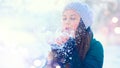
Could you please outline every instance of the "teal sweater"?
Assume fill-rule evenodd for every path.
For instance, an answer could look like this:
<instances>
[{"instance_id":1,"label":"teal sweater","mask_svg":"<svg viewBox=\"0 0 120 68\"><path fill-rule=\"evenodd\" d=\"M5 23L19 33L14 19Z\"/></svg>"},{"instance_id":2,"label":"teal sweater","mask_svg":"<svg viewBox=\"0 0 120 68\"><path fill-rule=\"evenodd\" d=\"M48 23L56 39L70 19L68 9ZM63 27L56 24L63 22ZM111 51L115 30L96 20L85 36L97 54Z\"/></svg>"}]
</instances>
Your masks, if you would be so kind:
<instances>
[{"instance_id":1,"label":"teal sweater","mask_svg":"<svg viewBox=\"0 0 120 68\"><path fill-rule=\"evenodd\" d=\"M55 52L53 48L53 53L57 56L59 57L55 59L58 59L52 63L53 67L51 68L56 68L54 66L54 62L56 64L57 63L62 67L60 68L65 68L66 64L65 62L65 64L61 63L61 57L63 62L63 58L64 58L68 61L66 62L68 63L70 68L102 68L103 64L104 53L103 52L103 48L100 42L95 40L96 39L91 39L90 46L90 47L87 53L85 58L83 59L85 60L81 60L81 57L80 59L79 54L76 48L73 47L76 46L74 41L76 40L73 40L69 39L68 42L67 41L65 45L67 46L63 46L66 48L62 49L64 50L58 49L59 50L55 49ZM70 58L65 56L69 56L68 55L73 58L71 60L67 60L68 58ZM71 52L67 52L70 48L71 50L72 51L72 54L70 54ZM58 46L59 45L56 45L52 47ZM73 50L71 48L75 48Z\"/></svg>"},{"instance_id":2,"label":"teal sweater","mask_svg":"<svg viewBox=\"0 0 120 68\"><path fill-rule=\"evenodd\" d=\"M74 50L73 54L72 58L73 57L72 61L70 63L70 68L102 68L103 64L103 60L104 56L103 52L103 48L100 42L95 40L96 39L92 39L90 45L90 49L89 49L87 54L84 60L82 62L81 59L79 57L77 50Z\"/></svg>"}]
</instances>

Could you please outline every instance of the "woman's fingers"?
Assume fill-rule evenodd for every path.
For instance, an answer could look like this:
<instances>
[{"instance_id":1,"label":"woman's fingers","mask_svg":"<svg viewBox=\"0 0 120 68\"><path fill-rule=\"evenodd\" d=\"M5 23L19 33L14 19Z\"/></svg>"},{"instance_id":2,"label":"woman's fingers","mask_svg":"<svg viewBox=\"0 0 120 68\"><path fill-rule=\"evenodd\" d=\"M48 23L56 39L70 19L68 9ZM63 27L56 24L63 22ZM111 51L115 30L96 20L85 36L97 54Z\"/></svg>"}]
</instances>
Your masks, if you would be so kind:
<instances>
[{"instance_id":1,"label":"woman's fingers","mask_svg":"<svg viewBox=\"0 0 120 68\"><path fill-rule=\"evenodd\" d=\"M62 43L62 39L60 38L58 38L55 40L56 44L61 45Z\"/></svg>"},{"instance_id":2,"label":"woman's fingers","mask_svg":"<svg viewBox=\"0 0 120 68\"><path fill-rule=\"evenodd\" d=\"M65 36L62 36L58 38L54 41L59 45L60 45L64 43L68 40L69 37Z\"/></svg>"}]
</instances>

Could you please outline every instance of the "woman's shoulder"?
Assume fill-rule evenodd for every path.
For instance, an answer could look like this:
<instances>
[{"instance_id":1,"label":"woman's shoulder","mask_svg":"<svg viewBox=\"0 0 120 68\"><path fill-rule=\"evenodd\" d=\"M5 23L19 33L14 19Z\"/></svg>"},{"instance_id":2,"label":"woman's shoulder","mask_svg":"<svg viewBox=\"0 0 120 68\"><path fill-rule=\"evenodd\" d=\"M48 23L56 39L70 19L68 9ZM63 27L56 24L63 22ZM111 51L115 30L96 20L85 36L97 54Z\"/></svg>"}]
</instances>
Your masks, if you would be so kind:
<instances>
[{"instance_id":1,"label":"woman's shoulder","mask_svg":"<svg viewBox=\"0 0 120 68\"><path fill-rule=\"evenodd\" d=\"M100 41L95 40L97 39L92 39L90 44L90 48L88 52L88 56L87 54L88 58L90 56L95 57L93 58L99 61L103 61L104 53L103 47Z\"/></svg>"},{"instance_id":2,"label":"woman's shoulder","mask_svg":"<svg viewBox=\"0 0 120 68\"><path fill-rule=\"evenodd\" d=\"M103 51L103 46L100 41L96 40L97 39L92 39L90 43L90 49L92 49L97 51L101 50L99 51Z\"/></svg>"},{"instance_id":3,"label":"woman's shoulder","mask_svg":"<svg viewBox=\"0 0 120 68\"><path fill-rule=\"evenodd\" d=\"M85 68L102 68L102 65L103 65L103 59L104 59L104 52L103 52L103 47L102 44L98 41L96 39L92 39L90 44L90 48L87 54L85 59L85 58L84 63L86 67ZM90 66L88 67L88 66ZM90 67L91 66L91 67Z\"/></svg>"}]
</instances>

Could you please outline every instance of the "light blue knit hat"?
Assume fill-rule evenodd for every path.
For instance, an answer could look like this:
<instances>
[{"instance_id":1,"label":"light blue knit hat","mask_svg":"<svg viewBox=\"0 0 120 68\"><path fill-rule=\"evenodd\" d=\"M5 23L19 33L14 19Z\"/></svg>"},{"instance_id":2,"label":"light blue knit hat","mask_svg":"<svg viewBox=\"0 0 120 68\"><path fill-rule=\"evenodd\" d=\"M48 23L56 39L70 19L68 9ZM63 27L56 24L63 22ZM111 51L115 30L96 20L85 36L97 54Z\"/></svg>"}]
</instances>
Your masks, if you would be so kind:
<instances>
[{"instance_id":1,"label":"light blue knit hat","mask_svg":"<svg viewBox=\"0 0 120 68\"><path fill-rule=\"evenodd\" d=\"M78 2L71 2L73 3L69 3L69 4L65 6L64 11L67 10L71 9L76 11L81 17L85 25L86 29L92 25L93 21L93 13L90 8L89 8L87 4L82 3Z\"/></svg>"}]
</instances>

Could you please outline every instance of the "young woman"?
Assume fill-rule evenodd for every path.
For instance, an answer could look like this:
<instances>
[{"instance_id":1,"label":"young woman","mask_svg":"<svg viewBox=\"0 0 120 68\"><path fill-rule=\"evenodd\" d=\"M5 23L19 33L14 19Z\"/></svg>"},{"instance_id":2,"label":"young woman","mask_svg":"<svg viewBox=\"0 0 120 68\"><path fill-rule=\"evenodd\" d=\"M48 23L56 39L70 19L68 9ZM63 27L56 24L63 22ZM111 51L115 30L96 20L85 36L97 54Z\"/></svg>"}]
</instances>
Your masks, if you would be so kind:
<instances>
[{"instance_id":1,"label":"young woman","mask_svg":"<svg viewBox=\"0 0 120 68\"><path fill-rule=\"evenodd\" d=\"M83 4L78 2L75 2L68 4L65 8L63 12L62 19L62 33L66 34L64 35L62 35L55 40L55 44L51 44L52 50L52 61L48 67L49 68L56 68L56 66L60 66L62 68L102 68L103 64L103 59L104 57L103 52L103 48L100 42L96 40L93 38L93 34L90 28L90 25L91 27L93 16L92 18L92 13L89 7L85 4ZM57 47L58 45L58 48L54 48Z\"/></svg>"}]
</instances>

